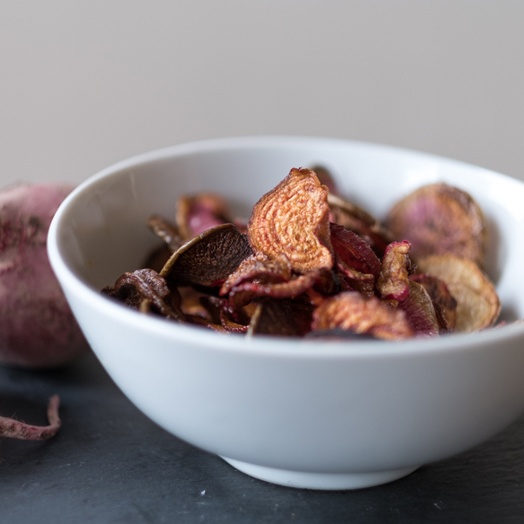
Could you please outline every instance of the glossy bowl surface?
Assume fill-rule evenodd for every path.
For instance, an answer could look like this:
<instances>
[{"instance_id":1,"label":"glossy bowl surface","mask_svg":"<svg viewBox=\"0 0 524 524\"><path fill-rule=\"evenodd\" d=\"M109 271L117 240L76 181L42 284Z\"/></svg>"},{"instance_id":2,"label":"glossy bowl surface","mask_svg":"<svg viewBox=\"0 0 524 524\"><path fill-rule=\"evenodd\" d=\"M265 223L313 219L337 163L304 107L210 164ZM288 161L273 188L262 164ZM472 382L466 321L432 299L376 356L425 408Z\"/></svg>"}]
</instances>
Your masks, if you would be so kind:
<instances>
[{"instance_id":1,"label":"glossy bowl surface","mask_svg":"<svg viewBox=\"0 0 524 524\"><path fill-rule=\"evenodd\" d=\"M138 314L103 296L98 290L113 283L122 272L138 268L157 240L144 223L152 213L172 216L177 196L202 191L217 191L227 195L238 215L247 216L257 199L286 176L291 167L325 165L334 175L343 193L380 217L399 198L422 184L440 181L451 183L469 192L483 208L491 231L487 270L496 284L503 306L502 317L509 321L524 317L524 243L520 241L524 230L524 183L479 167L416 152L358 142L306 137L248 137L213 140L179 145L143 154L106 168L77 187L63 203L51 224L48 241L49 258L80 326L105 369L132 402L161 427L189 443L220 456L245 473L278 484L317 489L349 489L375 485L399 478L426 464L458 454L494 436L524 411L524 324L516 323L479 333L401 342L364 341L352 343L229 336Z\"/></svg>"}]
</instances>

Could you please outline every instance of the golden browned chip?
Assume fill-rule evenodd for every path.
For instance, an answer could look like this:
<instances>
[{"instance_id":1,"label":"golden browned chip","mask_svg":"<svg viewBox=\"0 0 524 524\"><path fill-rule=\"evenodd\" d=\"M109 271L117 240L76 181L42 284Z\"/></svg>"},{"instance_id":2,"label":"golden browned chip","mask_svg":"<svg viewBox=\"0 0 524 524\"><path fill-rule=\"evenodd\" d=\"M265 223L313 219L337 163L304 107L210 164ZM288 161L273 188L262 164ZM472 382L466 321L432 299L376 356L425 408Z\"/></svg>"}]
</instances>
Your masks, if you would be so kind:
<instances>
[{"instance_id":1,"label":"golden browned chip","mask_svg":"<svg viewBox=\"0 0 524 524\"><path fill-rule=\"evenodd\" d=\"M399 301L405 299L409 292L409 274L411 270L411 261L409 257L410 249L410 243L406 241L402 241L389 244L385 252L376 285L377 290L381 297L388 300Z\"/></svg>"},{"instance_id":2,"label":"golden browned chip","mask_svg":"<svg viewBox=\"0 0 524 524\"><path fill-rule=\"evenodd\" d=\"M248 238L254 252L264 254L270 258L275 258L285 254L293 270L300 273L323 268L330 269L333 264L333 258L329 227L329 208L327 202L328 189L320 183L313 170L293 168L285 179L265 195L255 204L248 225Z\"/></svg>"},{"instance_id":3,"label":"golden browned chip","mask_svg":"<svg viewBox=\"0 0 524 524\"><path fill-rule=\"evenodd\" d=\"M357 292L350 291L341 293L325 300L314 312L313 319L313 330L326 330L341 329L350 331L354 333L370 335L378 339L391 340L398 340L413 337L415 333L409 323L404 311L389 306L375 297L369 298L364 296Z\"/></svg>"},{"instance_id":4,"label":"golden browned chip","mask_svg":"<svg viewBox=\"0 0 524 524\"><path fill-rule=\"evenodd\" d=\"M455 332L472 332L492 326L499 316L501 307L498 295L492 282L476 263L470 260L461 258L451 254L443 254L441 255L432 255L420 258L417 263L418 271L436 276L445 282L450 292L457 302Z\"/></svg>"},{"instance_id":5,"label":"golden browned chip","mask_svg":"<svg viewBox=\"0 0 524 524\"><path fill-rule=\"evenodd\" d=\"M433 254L451 253L462 258L472 260L481 266L483 265L486 242L486 227L484 217L478 205L468 193L456 187L443 183L437 183L424 186L407 195L393 206L386 219L386 225L398 241L404 239L411 241L412 247L412 255L414 259Z\"/></svg>"}]
</instances>

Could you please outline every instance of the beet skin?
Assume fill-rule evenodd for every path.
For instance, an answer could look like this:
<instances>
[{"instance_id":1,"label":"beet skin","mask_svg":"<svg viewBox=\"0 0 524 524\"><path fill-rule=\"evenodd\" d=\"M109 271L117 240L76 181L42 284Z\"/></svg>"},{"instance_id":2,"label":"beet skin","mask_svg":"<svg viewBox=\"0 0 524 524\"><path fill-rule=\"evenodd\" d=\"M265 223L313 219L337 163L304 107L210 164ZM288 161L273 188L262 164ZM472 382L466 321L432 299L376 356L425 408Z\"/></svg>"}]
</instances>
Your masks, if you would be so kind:
<instances>
[{"instance_id":1,"label":"beet skin","mask_svg":"<svg viewBox=\"0 0 524 524\"><path fill-rule=\"evenodd\" d=\"M48 260L46 248L48 228L57 208L73 187L65 185L48 183L44 184L21 184L0 190L0 364L4 364L35 368L46 368L62 366L88 350L88 346L72 314Z\"/></svg>"}]
</instances>

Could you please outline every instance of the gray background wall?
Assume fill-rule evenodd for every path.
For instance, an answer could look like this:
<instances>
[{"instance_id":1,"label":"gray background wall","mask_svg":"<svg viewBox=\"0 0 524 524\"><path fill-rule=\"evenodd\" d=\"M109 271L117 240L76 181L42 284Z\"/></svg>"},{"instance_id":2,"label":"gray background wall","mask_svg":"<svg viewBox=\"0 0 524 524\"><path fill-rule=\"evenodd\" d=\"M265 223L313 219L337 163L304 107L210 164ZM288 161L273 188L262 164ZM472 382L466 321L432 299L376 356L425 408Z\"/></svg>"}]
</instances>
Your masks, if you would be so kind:
<instances>
[{"instance_id":1,"label":"gray background wall","mask_svg":"<svg viewBox=\"0 0 524 524\"><path fill-rule=\"evenodd\" d=\"M432 152L478 164L524 179L524 73L522 52L524 48L524 2L505 0L172 0L92 0L85 2L66 0L1 0L0 15L0 185L19 180L81 180L109 164L134 154L179 142L212 137L251 134L289 134L322 135L379 142Z\"/></svg>"}]
</instances>

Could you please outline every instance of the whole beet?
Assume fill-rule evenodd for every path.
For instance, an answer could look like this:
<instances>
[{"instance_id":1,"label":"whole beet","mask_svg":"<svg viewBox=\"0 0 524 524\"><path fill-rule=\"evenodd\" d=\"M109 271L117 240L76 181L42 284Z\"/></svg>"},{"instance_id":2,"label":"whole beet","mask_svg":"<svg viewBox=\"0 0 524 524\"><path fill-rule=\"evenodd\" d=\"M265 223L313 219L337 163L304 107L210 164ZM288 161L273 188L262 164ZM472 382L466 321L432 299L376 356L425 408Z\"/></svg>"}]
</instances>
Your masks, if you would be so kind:
<instances>
[{"instance_id":1,"label":"whole beet","mask_svg":"<svg viewBox=\"0 0 524 524\"><path fill-rule=\"evenodd\" d=\"M12 186L0 191L0 363L33 368L47 368L61 366L87 351L88 346L74 318L50 265L46 249L47 235L50 223L59 205L71 190L71 185L48 183L44 184L23 184Z\"/></svg>"}]
</instances>

